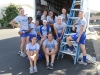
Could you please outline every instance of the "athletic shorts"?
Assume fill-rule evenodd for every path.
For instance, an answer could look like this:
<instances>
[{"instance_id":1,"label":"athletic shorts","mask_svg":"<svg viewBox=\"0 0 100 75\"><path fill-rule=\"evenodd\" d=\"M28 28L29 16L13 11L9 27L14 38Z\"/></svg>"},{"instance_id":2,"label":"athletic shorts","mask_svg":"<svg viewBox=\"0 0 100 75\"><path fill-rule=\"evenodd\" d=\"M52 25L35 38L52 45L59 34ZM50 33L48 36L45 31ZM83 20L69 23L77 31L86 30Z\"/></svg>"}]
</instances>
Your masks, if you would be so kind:
<instances>
[{"instance_id":1,"label":"athletic shorts","mask_svg":"<svg viewBox=\"0 0 100 75\"><path fill-rule=\"evenodd\" d=\"M79 44L84 44L85 45L86 38L86 34L84 33L83 32L80 38ZM77 33L71 36L74 41L77 41L79 33Z\"/></svg>"},{"instance_id":2,"label":"athletic shorts","mask_svg":"<svg viewBox=\"0 0 100 75\"><path fill-rule=\"evenodd\" d=\"M37 39L40 40L41 40L41 38L38 34L37 36Z\"/></svg>"},{"instance_id":3,"label":"athletic shorts","mask_svg":"<svg viewBox=\"0 0 100 75\"><path fill-rule=\"evenodd\" d=\"M62 33L58 33L58 37L55 38L57 39L61 37L61 40L62 40L61 34L62 36Z\"/></svg>"},{"instance_id":4,"label":"athletic shorts","mask_svg":"<svg viewBox=\"0 0 100 75\"><path fill-rule=\"evenodd\" d=\"M33 37L37 37L37 35L35 34L30 34L29 42L30 41L31 41Z\"/></svg>"},{"instance_id":5,"label":"athletic shorts","mask_svg":"<svg viewBox=\"0 0 100 75\"><path fill-rule=\"evenodd\" d=\"M21 34L20 37L25 37L30 36L29 32L28 32ZM22 30L22 32L25 31L27 30Z\"/></svg>"}]
</instances>

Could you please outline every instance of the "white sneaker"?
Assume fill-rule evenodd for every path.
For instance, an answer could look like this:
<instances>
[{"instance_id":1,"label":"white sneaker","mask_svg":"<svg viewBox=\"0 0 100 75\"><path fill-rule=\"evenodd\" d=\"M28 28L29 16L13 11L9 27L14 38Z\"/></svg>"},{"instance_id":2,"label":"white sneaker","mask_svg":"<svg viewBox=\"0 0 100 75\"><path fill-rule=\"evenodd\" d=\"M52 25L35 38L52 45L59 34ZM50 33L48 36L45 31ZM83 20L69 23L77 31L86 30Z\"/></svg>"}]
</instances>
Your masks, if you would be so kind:
<instances>
[{"instance_id":1,"label":"white sneaker","mask_svg":"<svg viewBox=\"0 0 100 75\"><path fill-rule=\"evenodd\" d=\"M72 52L69 48L67 51L68 53L73 54L73 50Z\"/></svg>"},{"instance_id":2,"label":"white sneaker","mask_svg":"<svg viewBox=\"0 0 100 75\"><path fill-rule=\"evenodd\" d=\"M87 65L87 63L82 61L82 60L78 62L80 64Z\"/></svg>"},{"instance_id":3,"label":"white sneaker","mask_svg":"<svg viewBox=\"0 0 100 75\"><path fill-rule=\"evenodd\" d=\"M20 55L21 53L21 51L20 51L16 54Z\"/></svg>"},{"instance_id":4,"label":"white sneaker","mask_svg":"<svg viewBox=\"0 0 100 75\"><path fill-rule=\"evenodd\" d=\"M26 57L26 54L24 52L19 54L21 55L19 56Z\"/></svg>"},{"instance_id":5,"label":"white sneaker","mask_svg":"<svg viewBox=\"0 0 100 75\"><path fill-rule=\"evenodd\" d=\"M34 73L37 73L38 72L37 67L34 67Z\"/></svg>"},{"instance_id":6,"label":"white sneaker","mask_svg":"<svg viewBox=\"0 0 100 75\"><path fill-rule=\"evenodd\" d=\"M30 75L31 74L34 73L33 68L34 67L30 67L29 70Z\"/></svg>"}]
</instances>

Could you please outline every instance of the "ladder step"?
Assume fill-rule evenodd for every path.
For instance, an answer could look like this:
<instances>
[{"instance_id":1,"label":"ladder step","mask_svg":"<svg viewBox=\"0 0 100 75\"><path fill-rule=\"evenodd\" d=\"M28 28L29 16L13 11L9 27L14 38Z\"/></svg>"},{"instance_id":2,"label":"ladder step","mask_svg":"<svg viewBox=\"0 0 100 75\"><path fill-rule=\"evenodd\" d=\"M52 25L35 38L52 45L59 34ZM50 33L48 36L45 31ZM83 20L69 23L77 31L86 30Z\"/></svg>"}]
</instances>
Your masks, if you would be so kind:
<instances>
[{"instance_id":1,"label":"ladder step","mask_svg":"<svg viewBox=\"0 0 100 75\"><path fill-rule=\"evenodd\" d=\"M71 41L72 45L74 46L78 46L78 45L75 41ZM69 43L66 42L62 42L63 45L67 45Z\"/></svg>"},{"instance_id":2,"label":"ladder step","mask_svg":"<svg viewBox=\"0 0 100 75\"><path fill-rule=\"evenodd\" d=\"M74 25L66 25L66 27L72 27ZM77 27L77 25L74 26Z\"/></svg>"},{"instance_id":3,"label":"ladder step","mask_svg":"<svg viewBox=\"0 0 100 75\"><path fill-rule=\"evenodd\" d=\"M74 1L75 6L76 5L80 5L81 3L81 1Z\"/></svg>"},{"instance_id":4,"label":"ladder step","mask_svg":"<svg viewBox=\"0 0 100 75\"><path fill-rule=\"evenodd\" d=\"M70 36L75 34L77 33L71 33L67 34L63 34L66 36Z\"/></svg>"},{"instance_id":5,"label":"ladder step","mask_svg":"<svg viewBox=\"0 0 100 75\"><path fill-rule=\"evenodd\" d=\"M66 50L61 50L58 52L62 53L74 56L76 56L75 53L76 52L70 53Z\"/></svg>"},{"instance_id":6,"label":"ladder step","mask_svg":"<svg viewBox=\"0 0 100 75\"><path fill-rule=\"evenodd\" d=\"M66 25L66 27L72 27L74 25Z\"/></svg>"},{"instance_id":7,"label":"ladder step","mask_svg":"<svg viewBox=\"0 0 100 75\"><path fill-rule=\"evenodd\" d=\"M76 20L80 18L78 17L69 17L69 19L71 19Z\"/></svg>"},{"instance_id":8,"label":"ladder step","mask_svg":"<svg viewBox=\"0 0 100 75\"><path fill-rule=\"evenodd\" d=\"M82 9L70 9L73 11L80 11Z\"/></svg>"}]
</instances>

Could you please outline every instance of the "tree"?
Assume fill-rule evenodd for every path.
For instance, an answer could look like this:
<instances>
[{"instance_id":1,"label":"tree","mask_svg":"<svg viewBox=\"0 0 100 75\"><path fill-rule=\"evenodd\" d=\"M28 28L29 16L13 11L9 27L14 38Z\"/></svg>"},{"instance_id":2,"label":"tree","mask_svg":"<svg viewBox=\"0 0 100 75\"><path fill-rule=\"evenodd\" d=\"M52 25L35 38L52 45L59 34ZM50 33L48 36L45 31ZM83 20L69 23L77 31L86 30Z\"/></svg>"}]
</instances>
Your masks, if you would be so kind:
<instances>
[{"instance_id":1,"label":"tree","mask_svg":"<svg viewBox=\"0 0 100 75\"><path fill-rule=\"evenodd\" d=\"M4 9L1 14L2 14L3 17L4 18L0 19L1 26L4 27L11 27L10 22L13 18L14 20L14 16L15 17L19 14L18 10L19 6L12 4L8 5L10 6L5 7L5 11Z\"/></svg>"},{"instance_id":2,"label":"tree","mask_svg":"<svg viewBox=\"0 0 100 75\"><path fill-rule=\"evenodd\" d=\"M100 12L97 12L96 15L100 15Z\"/></svg>"}]
</instances>

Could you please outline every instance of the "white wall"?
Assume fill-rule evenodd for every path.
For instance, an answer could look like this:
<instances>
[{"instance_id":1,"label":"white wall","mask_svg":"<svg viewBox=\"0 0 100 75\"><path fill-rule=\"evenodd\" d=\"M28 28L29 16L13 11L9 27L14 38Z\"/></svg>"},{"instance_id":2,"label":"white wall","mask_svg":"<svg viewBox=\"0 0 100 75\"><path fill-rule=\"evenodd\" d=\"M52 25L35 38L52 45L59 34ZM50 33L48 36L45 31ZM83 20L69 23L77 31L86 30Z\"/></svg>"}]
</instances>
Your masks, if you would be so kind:
<instances>
[{"instance_id":1,"label":"white wall","mask_svg":"<svg viewBox=\"0 0 100 75\"><path fill-rule=\"evenodd\" d=\"M35 18L35 0L2 0L2 2L0 2L0 20L2 18L1 11L1 9L11 3L18 5L21 5L25 10L25 14L28 14L28 16L33 16L31 17ZM35 20L35 19L34 18L34 20Z\"/></svg>"}]
</instances>

